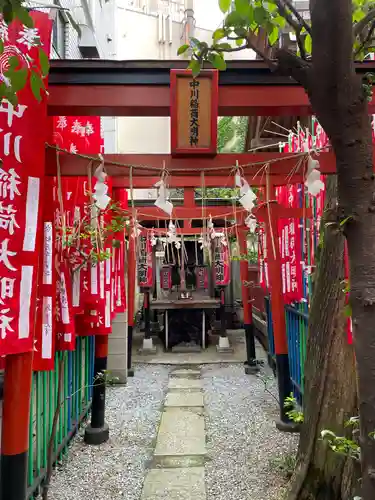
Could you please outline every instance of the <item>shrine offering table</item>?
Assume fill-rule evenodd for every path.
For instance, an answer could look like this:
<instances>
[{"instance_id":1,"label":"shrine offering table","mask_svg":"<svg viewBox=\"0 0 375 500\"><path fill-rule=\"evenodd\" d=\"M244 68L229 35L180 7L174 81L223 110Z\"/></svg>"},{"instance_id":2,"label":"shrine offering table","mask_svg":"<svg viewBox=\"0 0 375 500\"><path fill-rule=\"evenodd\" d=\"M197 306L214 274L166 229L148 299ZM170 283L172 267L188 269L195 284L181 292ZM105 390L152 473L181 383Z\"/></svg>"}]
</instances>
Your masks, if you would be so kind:
<instances>
[{"instance_id":1,"label":"shrine offering table","mask_svg":"<svg viewBox=\"0 0 375 500\"><path fill-rule=\"evenodd\" d=\"M165 347L167 351L169 347L169 331L168 312L172 310L175 311L180 310L184 311L189 310L202 310L202 348L205 349L206 345L206 310L219 309L220 307L220 300L207 297L197 299L194 295L193 298L185 299L172 298L168 299L156 299L151 301L150 304L151 310L165 311Z\"/></svg>"}]
</instances>

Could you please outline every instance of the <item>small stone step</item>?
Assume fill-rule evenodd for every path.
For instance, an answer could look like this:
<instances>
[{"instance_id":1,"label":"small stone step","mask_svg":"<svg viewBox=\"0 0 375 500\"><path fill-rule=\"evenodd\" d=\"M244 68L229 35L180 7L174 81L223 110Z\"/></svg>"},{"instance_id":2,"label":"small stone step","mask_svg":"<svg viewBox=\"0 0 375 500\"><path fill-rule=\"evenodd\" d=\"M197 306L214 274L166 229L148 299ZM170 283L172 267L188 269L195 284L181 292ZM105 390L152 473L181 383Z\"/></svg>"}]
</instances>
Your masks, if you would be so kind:
<instances>
[{"instance_id":1,"label":"small stone step","mask_svg":"<svg viewBox=\"0 0 375 500\"><path fill-rule=\"evenodd\" d=\"M166 408L162 415L157 440L154 456L202 455L206 455L205 423L204 416L191 411L185 408Z\"/></svg>"},{"instance_id":2,"label":"small stone step","mask_svg":"<svg viewBox=\"0 0 375 500\"><path fill-rule=\"evenodd\" d=\"M195 467L193 468L161 469L154 469L149 471L146 477L143 488L142 500L206 500L204 467Z\"/></svg>"},{"instance_id":3,"label":"small stone step","mask_svg":"<svg viewBox=\"0 0 375 500\"><path fill-rule=\"evenodd\" d=\"M201 374L200 370L186 369L181 369L171 372L170 377L172 378L193 379L199 379L201 375Z\"/></svg>"},{"instance_id":4,"label":"small stone step","mask_svg":"<svg viewBox=\"0 0 375 500\"><path fill-rule=\"evenodd\" d=\"M169 380L168 387L169 390L173 390L184 391L182 390L198 391L202 390L202 384L201 380L193 379L175 378L173 378Z\"/></svg>"},{"instance_id":5,"label":"small stone step","mask_svg":"<svg viewBox=\"0 0 375 500\"><path fill-rule=\"evenodd\" d=\"M167 393L165 404L165 408L176 407L176 408L181 407L187 407L185 408L194 407L203 407L204 405L203 393L198 391L190 392L185 391L183 392L171 392Z\"/></svg>"}]
</instances>

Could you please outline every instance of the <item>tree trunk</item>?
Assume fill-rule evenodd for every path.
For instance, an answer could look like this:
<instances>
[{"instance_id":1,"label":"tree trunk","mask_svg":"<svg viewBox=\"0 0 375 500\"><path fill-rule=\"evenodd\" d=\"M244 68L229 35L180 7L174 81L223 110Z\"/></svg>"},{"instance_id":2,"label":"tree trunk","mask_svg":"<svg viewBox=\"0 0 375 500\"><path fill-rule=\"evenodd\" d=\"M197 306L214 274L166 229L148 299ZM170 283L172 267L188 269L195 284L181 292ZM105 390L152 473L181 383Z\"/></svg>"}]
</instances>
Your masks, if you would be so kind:
<instances>
[{"instance_id":1,"label":"tree trunk","mask_svg":"<svg viewBox=\"0 0 375 500\"><path fill-rule=\"evenodd\" d=\"M309 77L309 96L314 110L321 124L327 133L336 155L337 167L339 211L340 222L348 242L350 269L351 304L353 317L354 343L358 384L362 480L362 496L364 500L373 500L375 496L375 441L370 435L375 429L375 262L374 258L375 244L375 178L373 172L373 152L371 128L367 100L360 77L356 75L353 58L352 0L310 0L312 26L313 44L311 73Z\"/></svg>"},{"instance_id":2,"label":"tree trunk","mask_svg":"<svg viewBox=\"0 0 375 500\"><path fill-rule=\"evenodd\" d=\"M353 347L348 344L344 311L345 297L343 291L344 268L343 261L344 237L335 224L337 219L336 194L336 178L332 177L327 180L326 206L322 228L324 232L323 242L317 271L315 293L312 301L309 319L309 332L305 370L305 390L304 409L305 421L302 427L295 474L292 479L287 500L353 500L356 478L351 460L332 452L320 438L321 430L328 429L339 435L345 435L349 431L343 427L347 419L358 414L357 403Z\"/></svg>"}]
</instances>

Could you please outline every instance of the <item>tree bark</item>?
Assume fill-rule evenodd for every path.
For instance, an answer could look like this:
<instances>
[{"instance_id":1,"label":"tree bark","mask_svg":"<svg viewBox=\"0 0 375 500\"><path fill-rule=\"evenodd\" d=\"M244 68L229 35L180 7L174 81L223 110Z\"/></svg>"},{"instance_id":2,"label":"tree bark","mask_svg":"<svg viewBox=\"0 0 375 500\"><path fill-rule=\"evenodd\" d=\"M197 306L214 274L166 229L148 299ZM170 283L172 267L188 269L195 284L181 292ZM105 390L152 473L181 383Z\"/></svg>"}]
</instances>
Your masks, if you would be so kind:
<instances>
[{"instance_id":1,"label":"tree bark","mask_svg":"<svg viewBox=\"0 0 375 500\"><path fill-rule=\"evenodd\" d=\"M344 311L345 296L343 292L344 266L343 262L344 238L337 225L337 201L336 178L332 177L327 179L326 205L322 228L324 236L317 270L315 292L312 302L309 318L309 334L305 367L305 386L304 411L305 421L302 427L298 453L296 470L291 482L287 500L352 500L357 483L354 465L351 460L332 452L320 438L321 430L328 429L341 436L351 432L343 426L350 417L358 415L353 347L348 344Z\"/></svg>"}]
</instances>

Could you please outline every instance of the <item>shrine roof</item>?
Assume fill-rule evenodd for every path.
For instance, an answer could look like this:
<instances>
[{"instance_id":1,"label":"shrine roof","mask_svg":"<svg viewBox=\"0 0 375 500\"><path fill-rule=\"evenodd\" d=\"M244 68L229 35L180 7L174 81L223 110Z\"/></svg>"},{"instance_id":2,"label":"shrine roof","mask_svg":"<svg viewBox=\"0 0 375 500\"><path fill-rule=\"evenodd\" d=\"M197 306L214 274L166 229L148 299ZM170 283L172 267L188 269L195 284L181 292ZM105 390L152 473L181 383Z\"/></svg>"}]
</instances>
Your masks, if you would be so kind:
<instances>
[{"instance_id":1,"label":"shrine roof","mask_svg":"<svg viewBox=\"0 0 375 500\"><path fill-rule=\"evenodd\" d=\"M152 85L169 86L171 69L184 69L188 66L186 60L169 60L164 61L154 60L121 61L107 60L59 60L51 60L51 67L49 81L53 85ZM267 64L258 60L227 61L227 70L219 73L219 84L244 86L249 85L296 86L295 81L290 78L271 71ZM375 72L375 61L367 61L355 64L357 72L364 75L368 72Z\"/></svg>"}]
</instances>

